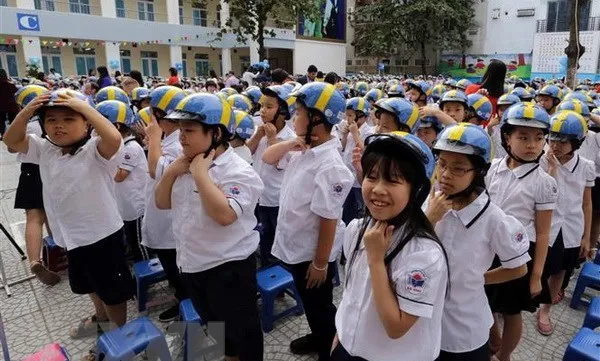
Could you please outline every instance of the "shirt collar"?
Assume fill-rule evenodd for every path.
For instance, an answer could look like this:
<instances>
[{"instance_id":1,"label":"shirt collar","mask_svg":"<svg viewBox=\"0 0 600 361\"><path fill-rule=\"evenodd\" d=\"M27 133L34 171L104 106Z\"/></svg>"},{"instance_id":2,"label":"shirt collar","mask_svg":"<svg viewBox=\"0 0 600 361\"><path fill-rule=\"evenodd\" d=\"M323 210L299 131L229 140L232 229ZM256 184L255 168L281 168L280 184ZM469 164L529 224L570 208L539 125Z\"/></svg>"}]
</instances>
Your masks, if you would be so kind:
<instances>
[{"instance_id":1,"label":"shirt collar","mask_svg":"<svg viewBox=\"0 0 600 361\"><path fill-rule=\"evenodd\" d=\"M333 137L333 138L320 145L313 148L311 148L306 152L312 154L315 156L317 156L326 152L331 149L336 149L337 151L338 143L340 142L337 138Z\"/></svg>"},{"instance_id":2,"label":"shirt collar","mask_svg":"<svg viewBox=\"0 0 600 361\"><path fill-rule=\"evenodd\" d=\"M577 167L579 163L579 155L577 154L573 157L567 162L563 164L560 165L565 168L570 172L573 173Z\"/></svg>"},{"instance_id":3,"label":"shirt collar","mask_svg":"<svg viewBox=\"0 0 600 361\"><path fill-rule=\"evenodd\" d=\"M180 130L176 130L168 136L166 136L163 140L163 145L166 145L171 144L174 142L178 141Z\"/></svg>"},{"instance_id":4,"label":"shirt collar","mask_svg":"<svg viewBox=\"0 0 600 361\"><path fill-rule=\"evenodd\" d=\"M122 140L125 142L129 141L130 140L135 139L135 136L131 135L126 137Z\"/></svg>"},{"instance_id":5,"label":"shirt collar","mask_svg":"<svg viewBox=\"0 0 600 361\"><path fill-rule=\"evenodd\" d=\"M229 146L225 151L216 158L213 161L212 167L213 166L218 166L230 163L230 159L234 153L233 147Z\"/></svg>"},{"instance_id":6,"label":"shirt collar","mask_svg":"<svg viewBox=\"0 0 600 361\"><path fill-rule=\"evenodd\" d=\"M498 172L510 171L519 179L525 178L528 175L535 169L540 165L537 163L526 163L519 166L513 169L508 168L507 162L509 158L506 155L501 161L498 170Z\"/></svg>"},{"instance_id":7,"label":"shirt collar","mask_svg":"<svg viewBox=\"0 0 600 361\"><path fill-rule=\"evenodd\" d=\"M465 226L466 228L470 228L480 217L486 210L489 206L490 202L490 198L486 191L483 191L475 200L468 205L462 209L457 211L453 211L460 220Z\"/></svg>"}]
</instances>

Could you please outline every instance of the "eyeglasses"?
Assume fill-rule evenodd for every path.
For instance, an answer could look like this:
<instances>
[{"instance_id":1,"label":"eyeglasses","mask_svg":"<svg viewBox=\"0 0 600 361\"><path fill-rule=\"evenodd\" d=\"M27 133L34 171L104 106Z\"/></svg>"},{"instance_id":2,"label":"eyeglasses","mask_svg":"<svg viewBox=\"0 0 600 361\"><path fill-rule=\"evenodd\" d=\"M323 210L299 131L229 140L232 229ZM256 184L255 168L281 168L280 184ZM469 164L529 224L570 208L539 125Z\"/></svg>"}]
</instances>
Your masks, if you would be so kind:
<instances>
[{"instance_id":1,"label":"eyeglasses","mask_svg":"<svg viewBox=\"0 0 600 361\"><path fill-rule=\"evenodd\" d=\"M468 172L476 170L476 168L467 169L456 167L450 167L440 162L437 163L437 168L440 173L440 175L447 171L453 176L457 177L461 177L467 174Z\"/></svg>"}]
</instances>

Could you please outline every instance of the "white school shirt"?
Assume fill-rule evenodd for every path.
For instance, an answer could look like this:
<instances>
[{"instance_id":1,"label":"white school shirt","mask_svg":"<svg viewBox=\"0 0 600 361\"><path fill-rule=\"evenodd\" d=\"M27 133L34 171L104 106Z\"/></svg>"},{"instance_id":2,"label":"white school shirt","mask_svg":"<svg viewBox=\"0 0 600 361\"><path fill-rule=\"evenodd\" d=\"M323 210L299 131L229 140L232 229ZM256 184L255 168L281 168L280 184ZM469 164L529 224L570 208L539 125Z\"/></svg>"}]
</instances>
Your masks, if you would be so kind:
<instances>
[{"instance_id":1,"label":"white school shirt","mask_svg":"<svg viewBox=\"0 0 600 361\"><path fill-rule=\"evenodd\" d=\"M584 141L581 146L576 153L587 159L593 162L595 166L595 178L600 177L600 134L593 131L589 131Z\"/></svg>"},{"instance_id":2,"label":"white school shirt","mask_svg":"<svg viewBox=\"0 0 600 361\"><path fill-rule=\"evenodd\" d=\"M296 264L313 260L316 252L319 238L320 218L332 219L341 219L343 204L349 192L354 181L354 177L344 164L338 151L339 139L334 138L303 153L299 152L290 153L287 158L279 162L279 166L285 163L285 170L281 188L279 210L272 254L279 259L288 264ZM342 239L336 238L329 258L329 262L334 262L341 247Z\"/></svg>"},{"instance_id":3,"label":"white school shirt","mask_svg":"<svg viewBox=\"0 0 600 361\"><path fill-rule=\"evenodd\" d=\"M260 177L264 184L264 190L259 199L259 205L267 207L278 207L279 204L281 185L284 175L284 170L277 167L277 165L271 165L264 162L262 158L265 151L268 147L268 141L266 136L260 140L253 156L253 166ZM284 141L297 137L295 133L287 124L277 133L277 140Z\"/></svg>"},{"instance_id":4,"label":"white school shirt","mask_svg":"<svg viewBox=\"0 0 600 361\"><path fill-rule=\"evenodd\" d=\"M595 179L595 171L594 164L589 160L575 153L571 160L563 164L558 165L555 179L557 184L558 192L558 197L556 208L553 213L550 239L554 242L559 232L562 228L563 243L565 248L573 248L580 247L584 231L583 195L586 187L593 187ZM540 165L544 170L548 170L548 161L545 154L540 161Z\"/></svg>"},{"instance_id":5,"label":"white school shirt","mask_svg":"<svg viewBox=\"0 0 600 361\"><path fill-rule=\"evenodd\" d=\"M347 283L335 319L339 340L349 354L373 361L407 360L414 361L432 361L438 356L440 349L442 315L447 286L447 265L441 247L430 239L413 237L390 263L388 268L400 310L419 317L412 327L399 339L389 338L377 312L365 246L362 240L356 253L353 257L363 220L356 219L351 222L346 229L343 242L344 252L348 260L346 267Z\"/></svg>"},{"instance_id":6,"label":"white school shirt","mask_svg":"<svg viewBox=\"0 0 600 361\"><path fill-rule=\"evenodd\" d=\"M243 159L250 164L252 164L253 159L252 158L252 154L250 150L247 145L243 145L238 147L233 148L234 152Z\"/></svg>"},{"instance_id":7,"label":"white school shirt","mask_svg":"<svg viewBox=\"0 0 600 361\"><path fill-rule=\"evenodd\" d=\"M501 132L500 125L496 125L492 130L490 137L491 137L493 144L493 155L494 159L504 158L507 154L506 150L502 147L501 136Z\"/></svg>"},{"instance_id":8,"label":"white school shirt","mask_svg":"<svg viewBox=\"0 0 600 361\"><path fill-rule=\"evenodd\" d=\"M122 141L118 152L109 160L102 157L97 148L100 137L93 137L73 155L63 154L61 148L54 146L49 141L32 134L28 134L29 148L24 158L24 162L40 164L40 174L43 185L43 197L45 209L52 234L56 244L69 250L93 244L116 232L123 227L123 222L118 211L118 206L114 194L114 175L119 161L118 154L123 146Z\"/></svg>"},{"instance_id":9,"label":"white school shirt","mask_svg":"<svg viewBox=\"0 0 600 361\"><path fill-rule=\"evenodd\" d=\"M450 272L450 289L445 301L442 323L441 350L453 353L465 353L479 348L487 342L489 337L489 330L493 323L493 319L484 287L485 282L484 275L491 265L497 253L503 268L516 268L525 264L531 259L528 253L529 240L523 226L516 218L507 215L496 205L492 203L487 193L483 192L471 203L461 210L449 210L435 226L435 232L439 237L447 253Z\"/></svg>"},{"instance_id":10,"label":"white school shirt","mask_svg":"<svg viewBox=\"0 0 600 361\"><path fill-rule=\"evenodd\" d=\"M254 229L257 223L254 211L259 196L263 190L263 183L250 164L242 159L233 151L231 146L226 151L214 160L209 172L210 178L227 197L230 206L237 215L236 221L228 226L221 226L207 214L201 199L202 195L197 192L194 177L189 173L185 173L177 178L172 188L171 198L173 229L176 242L177 258L177 264L182 272L189 273L201 272L231 261L247 259L257 249L259 242L259 234Z\"/></svg>"},{"instance_id":11,"label":"white school shirt","mask_svg":"<svg viewBox=\"0 0 600 361\"><path fill-rule=\"evenodd\" d=\"M346 146L343 151L342 156L344 162L348 168L353 174L355 179L353 186L355 188L360 188L361 185L356 177L356 170L352 162L353 150L356 145L354 138L350 132L347 135ZM370 126L365 122L358 130L360 139L364 142L367 137L375 133L375 127Z\"/></svg>"},{"instance_id":12,"label":"white school shirt","mask_svg":"<svg viewBox=\"0 0 600 361\"><path fill-rule=\"evenodd\" d=\"M145 154L141 146L132 135L124 139L124 146L122 150L119 154L119 162L118 167L130 172L127 178L122 182L115 182L115 194L121 216L124 221L132 221L138 219L144 214L145 204L145 188L149 177L148 172L148 166Z\"/></svg>"},{"instance_id":13,"label":"white school shirt","mask_svg":"<svg viewBox=\"0 0 600 361\"><path fill-rule=\"evenodd\" d=\"M161 210L156 207L155 198L155 189L158 182L168 167L182 152L182 148L179 139L180 130L176 130L161 141L162 154L157 163L155 174L155 179L148 177L146 185L146 204L144 216L142 222L142 245L155 249L175 249L176 245L172 227L172 219L170 210Z\"/></svg>"},{"instance_id":14,"label":"white school shirt","mask_svg":"<svg viewBox=\"0 0 600 361\"><path fill-rule=\"evenodd\" d=\"M535 163L527 163L511 170L507 165L508 156L500 159L494 159L485 177L485 181L491 200L507 214L517 218L525 227L529 242L536 242L535 211L551 210L555 209L558 196L556 181ZM550 247L554 240L550 238Z\"/></svg>"}]
</instances>

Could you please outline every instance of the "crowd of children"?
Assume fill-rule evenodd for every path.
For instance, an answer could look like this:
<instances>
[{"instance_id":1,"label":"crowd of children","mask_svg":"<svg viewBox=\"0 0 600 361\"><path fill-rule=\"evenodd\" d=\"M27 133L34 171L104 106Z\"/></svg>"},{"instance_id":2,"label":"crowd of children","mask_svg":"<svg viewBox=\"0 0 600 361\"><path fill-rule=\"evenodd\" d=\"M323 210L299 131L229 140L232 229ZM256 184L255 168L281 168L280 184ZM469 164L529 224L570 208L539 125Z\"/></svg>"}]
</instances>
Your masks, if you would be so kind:
<instances>
[{"instance_id":1,"label":"crowd of children","mask_svg":"<svg viewBox=\"0 0 600 361\"><path fill-rule=\"evenodd\" d=\"M218 81L209 80L201 87L185 89L159 84L153 87L108 86L90 96L71 89L48 90L40 85L25 85L15 96L22 109L2 140L23 161L16 206L27 210L26 242L32 270L43 283L54 284L61 280L39 261L43 224L59 246L66 248L72 292L90 296L95 312L70 330L73 338L95 335L103 321L119 327L127 321L126 303L135 293L129 264L157 256L178 301L189 298L205 322L222 321L225 325L225 360L259 361L264 357L263 335L257 304L256 268L280 264L292 274L311 331L290 343L292 354L318 354L318 361L388 361L400 358L413 361L508 360L522 338L522 311L536 312L538 332L549 336L553 331L550 308L561 300L575 268L597 248L600 222L600 96L583 84L572 90L556 81L508 79L498 98L488 94L488 90L468 88L469 80L422 78L340 79L334 82L316 81L301 85L292 80L263 87L220 88ZM333 300L333 281L339 263L345 267L342 298L337 310ZM177 303L159 315L160 321L173 321L179 316Z\"/></svg>"}]
</instances>

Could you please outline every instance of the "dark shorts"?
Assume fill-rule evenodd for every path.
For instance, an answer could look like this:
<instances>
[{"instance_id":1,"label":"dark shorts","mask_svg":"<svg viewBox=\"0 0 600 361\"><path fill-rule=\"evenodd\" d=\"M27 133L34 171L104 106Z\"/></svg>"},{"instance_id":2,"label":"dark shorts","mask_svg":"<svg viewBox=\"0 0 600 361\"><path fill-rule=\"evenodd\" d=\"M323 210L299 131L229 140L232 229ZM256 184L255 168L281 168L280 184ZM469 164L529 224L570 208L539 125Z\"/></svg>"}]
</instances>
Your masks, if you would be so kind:
<instances>
[{"instance_id":1,"label":"dark shorts","mask_svg":"<svg viewBox=\"0 0 600 361\"><path fill-rule=\"evenodd\" d=\"M107 305L117 305L130 300L135 291L135 282L126 261L123 230L121 229L111 235L93 244L67 251L69 281L72 291L77 294L85 294L96 293L101 300Z\"/></svg>"},{"instance_id":2,"label":"dark shorts","mask_svg":"<svg viewBox=\"0 0 600 361\"><path fill-rule=\"evenodd\" d=\"M39 165L30 163L21 163L21 171L15 197L15 209L44 209L42 190L42 183L40 175Z\"/></svg>"},{"instance_id":3,"label":"dark shorts","mask_svg":"<svg viewBox=\"0 0 600 361\"><path fill-rule=\"evenodd\" d=\"M593 186L591 196L592 198L592 206L594 211L600 211L600 178L596 178L594 188Z\"/></svg>"},{"instance_id":4,"label":"dark shorts","mask_svg":"<svg viewBox=\"0 0 600 361\"><path fill-rule=\"evenodd\" d=\"M491 359L489 347L487 341L485 344L477 349L468 352L456 353L448 352L441 350L439 357L434 361L488 361Z\"/></svg>"}]
</instances>

